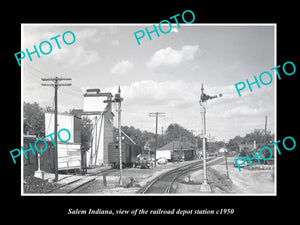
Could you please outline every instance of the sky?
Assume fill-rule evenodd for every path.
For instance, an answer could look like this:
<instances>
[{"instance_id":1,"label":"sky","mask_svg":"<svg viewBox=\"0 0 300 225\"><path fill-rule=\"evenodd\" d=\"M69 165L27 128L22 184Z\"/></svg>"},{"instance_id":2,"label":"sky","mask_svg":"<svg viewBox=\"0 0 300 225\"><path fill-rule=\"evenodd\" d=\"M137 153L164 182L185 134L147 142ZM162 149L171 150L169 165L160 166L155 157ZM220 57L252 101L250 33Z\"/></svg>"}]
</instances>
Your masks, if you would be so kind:
<instances>
[{"instance_id":1,"label":"sky","mask_svg":"<svg viewBox=\"0 0 300 225\"><path fill-rule=\"evenodd\" d=\"M78 109L83 108L83 95L88 88L98 88L103 92L111 92L114 96L120 84L123 99L122 106L122 125L133 126L140 129L155 132L155 118L149 116L149 112L165 112L165 117L159 118L159 131L172 123L177 123L195 134L201 134L202 126L199 101L202 83L206 94L211 95L222 93L222 97L207 101L206 105L206 123L207 133L219 140L228 140L238 135L243 136L257 128L264 129L265 117L268 116L268 129L274 134L275 124L275 74L269 70L275 66L274 26L270 24L258 25L229 24L225 25L211 24L180 24L179 29L175 23L170 33L164 34L160 32L159 38L155 33L151 33L152 41L146 36L140 40L141 46L137 42L133 33L140 30L153 29L153 24L22 24L22 52L26 49L30 52L43 41L49 41L52 45L52 52L47 55L40 54L40 58L35 54L31 55L32 61L26 56L22 61L22 101L31 102L37 102L42 106L53 106L54 98L54 87L41 86L41 78L58 77L72 78L72 86L59 87L58 92L58 105L59 111L67 111L74 108ZM269 71L273 76L273 82L269 85L258 87L253 85L253 93L246 89L241 92L242 96L238 96L234 84L249 79L250 83L264 71ZM62 35L67 31L72 31L77 39L72 45L66 45L62 40ZM54 41L49 39L59 35L60 50ZM66 41L72 41L72 36L66 35ZM43 44L43 50L47 53L47 45ZM266 75L263 80L267 83L269 79ZM169 30L164 25L162 29Z\"/></svg>"}]
</instances>

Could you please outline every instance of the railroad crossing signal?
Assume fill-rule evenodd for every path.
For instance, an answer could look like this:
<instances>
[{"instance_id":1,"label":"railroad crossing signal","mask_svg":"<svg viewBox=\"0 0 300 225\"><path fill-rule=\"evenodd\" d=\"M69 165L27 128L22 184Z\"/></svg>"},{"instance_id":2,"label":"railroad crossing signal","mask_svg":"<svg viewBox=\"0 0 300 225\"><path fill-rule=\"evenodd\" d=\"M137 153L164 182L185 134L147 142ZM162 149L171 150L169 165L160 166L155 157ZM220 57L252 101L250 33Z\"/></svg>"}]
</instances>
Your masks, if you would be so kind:
<instances>
[{"instance_id":1,"label":"railroad crossing signal","mask_svg":"<svg viewBox=\"0 0 300 225\"><path fill-rule=\"evenodd\" d=\"M217 95L211 96L208 95L204 93L204 90L203 85L202 83L201 90L200 101L199 101L201 105L202 102L206 102L208 100L220 97L222 97L222 94L221 93Z\"/></svg>"},{"instance_id":2,"label":"railroad crossing signal","mask_svg":"<svg viewBox=\"0 0 300 225\"><path fill-rule=\"evenodd\" d=\"M211 188L207 181L206 162L206 143L205 139L209 136L207 135L206 134L206 117L205 119L206 110L205 106L202 104L208 100L223 96L220 94L214 96L210 96L204 93L203 83L201 86L201 93L199 102L200 106L201 107L203 108L203 112L201 112L202 116L202 123L203 133L202 132L203 145L203 184L201 184L200 189L205 192L211 192Z\"/></svg>"},{"instance_id":3,"label":"railroad crossing signal","mask_svg":"<svg viewBox=\"0 0 300 225\"><path fill-rule=\"evenodd\" d=\"M118 103L118 137L121 136L121 139L119 138L118 138L118 139L119 145L118 143L119 149L119 156L120 172L119 185L122 186L122 145L121 141L122 141L122 136L121 133L122 133L121 128L121 103L123 100L123 98L121 96L121 90L119 85L118 92L119 93L116 93L114 98L113 100L111 99L103 101L103 102L108 103L114 103L112 102Z\"/></svg>"}]
</instances>

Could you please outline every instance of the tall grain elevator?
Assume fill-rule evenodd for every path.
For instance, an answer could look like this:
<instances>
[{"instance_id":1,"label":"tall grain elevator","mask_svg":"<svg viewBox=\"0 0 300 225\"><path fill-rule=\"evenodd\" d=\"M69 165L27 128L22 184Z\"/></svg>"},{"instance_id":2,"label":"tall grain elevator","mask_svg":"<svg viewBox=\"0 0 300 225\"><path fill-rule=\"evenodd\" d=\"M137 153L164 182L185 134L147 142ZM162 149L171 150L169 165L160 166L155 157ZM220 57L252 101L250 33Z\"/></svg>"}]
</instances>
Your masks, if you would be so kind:
<instances>
[{"instance_id":1,"label":"tall grain elevator","mask_svg":"<svg viewBox=\"0 0 300 225\"><path fill-rule=\"evenodd\" d=\"M91 120L92 124L92 137L91 141L90 148L87 152L86 158L88 167L89 166L104 165L108 165L108 143L113 142L113 127L114 115L112 111L111 103L104 103L103 101L112 99L113 95L108 92L100 92L100 89L87 89L85 94L83 95L84 97L83 113L82 115L87 117Z\"/></svg>"}]
</instances>

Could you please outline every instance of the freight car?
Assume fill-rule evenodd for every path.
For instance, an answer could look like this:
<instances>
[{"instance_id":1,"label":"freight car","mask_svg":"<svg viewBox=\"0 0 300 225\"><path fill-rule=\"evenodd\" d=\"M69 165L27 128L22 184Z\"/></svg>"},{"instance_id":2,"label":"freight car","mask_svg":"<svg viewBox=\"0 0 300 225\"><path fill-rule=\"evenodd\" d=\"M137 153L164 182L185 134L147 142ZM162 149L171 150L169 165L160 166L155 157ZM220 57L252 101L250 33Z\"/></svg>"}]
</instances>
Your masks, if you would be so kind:
<instances>
[{"instance_id":1,"label":"freight car","mask_svg":"<svg viewBox=\"0 0 300 225\"><path fill-rule=\"evenodd\" d=\"M140 145L126 143L122 143L122 147L121 145L122 151L122 167L130 167L135 166L138 160L136 156L141 155L142 151L142 149ZM110 165L114 168L119 168L119 147L118 143L113 142L108 144L108 160Z\"/></svg>"}]
</instances>

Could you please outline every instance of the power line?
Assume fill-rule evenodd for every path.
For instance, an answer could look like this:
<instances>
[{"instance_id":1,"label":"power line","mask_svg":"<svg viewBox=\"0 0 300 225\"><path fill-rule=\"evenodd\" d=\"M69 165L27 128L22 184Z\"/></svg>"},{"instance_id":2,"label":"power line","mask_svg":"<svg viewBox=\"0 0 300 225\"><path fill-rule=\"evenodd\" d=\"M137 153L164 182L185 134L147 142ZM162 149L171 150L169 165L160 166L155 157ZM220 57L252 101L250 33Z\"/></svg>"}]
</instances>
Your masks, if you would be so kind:
<instances>
[{"instance_id":1,"label":"power line","mask_svg":"<svg viewBox=\"0 0 300 225\"><path fill-rule=\"evenodd\" d=\"M37 79L39 80L43 77L41 76L46 76L49 80L50 76L47 75L47 74L36 68L28 64L26 64L26 68L28 68L32 70L31 72L26 72L27 73L28 73L37 80ZM82 92L81 84L73 80L72 83L73 81L72 87L71 85L70 89L63 89L62 92L67 94L70 95L74 96L74 94L78 94L78 92ZM46 86L52 86L50 85L43 85ZM25 71L23 72L25 73Z\"/></svg>"},{"instance_id":2,"label":"power line","mask_svg":"<svg viewBox=\"0 0 300 225\"><path fill-rule=\"evenodd\" d=\"M51 112L51 113L48 125L46 129L45 135L48 134L49 129L52 118L53 113ZM53 102L52 103L51 110L52 112L52 110L54 106L55 100L54 96L53 98Z\"/></svg>"},{"instance_id":3,"label":"power line","mask_svg":"<svg viewBox=\"0 0 300 225\"><path fill-rule=\"evenodd\" d=\"M26 76L24 74L23 78L26 80L30 78L27 77L27 75L29 75L36 80L40 80L38 81L40 82L41 77L37 72L33 70L34 71L28 71L27 73L27 71L23 73L26 73Z\"/></svg>"},{"instance_id":4,"label":"power line","mask_svg":"<svg viewBox=\"0 0 300 225\"><path fill-rule=\"evenodd\" d=\"M34 67L28 64L26 64L26 68L28 65L28 68L32 69L35 73L36 74L29 73L32 75L39 78L39 80L42 76L41 75L48 77L46 78L51 78L48 75L38 69L37 69ZM73 81L73 83L71 89L72 89L77 92L78 92L78 90L82 91L82 88L81 88L79 83L78 83L74 81ZM75 88L79 89L77 90L73 89ZM74 82L75 82L75 86L74 83ZM37 75L38 74L40 75Z\"/></svg>"},{"instance_id":5,"label":"power line","mask_svg":"<svg viewBox=\"0 0 300 225\"><path fill-rule=\"evenodd\" d=\"M48 79L50 77L48 75L44 73L32 66L28 64L25 65L37 72L43 75L44 77L45 75Z\"/></svg>"}]
</instances>

